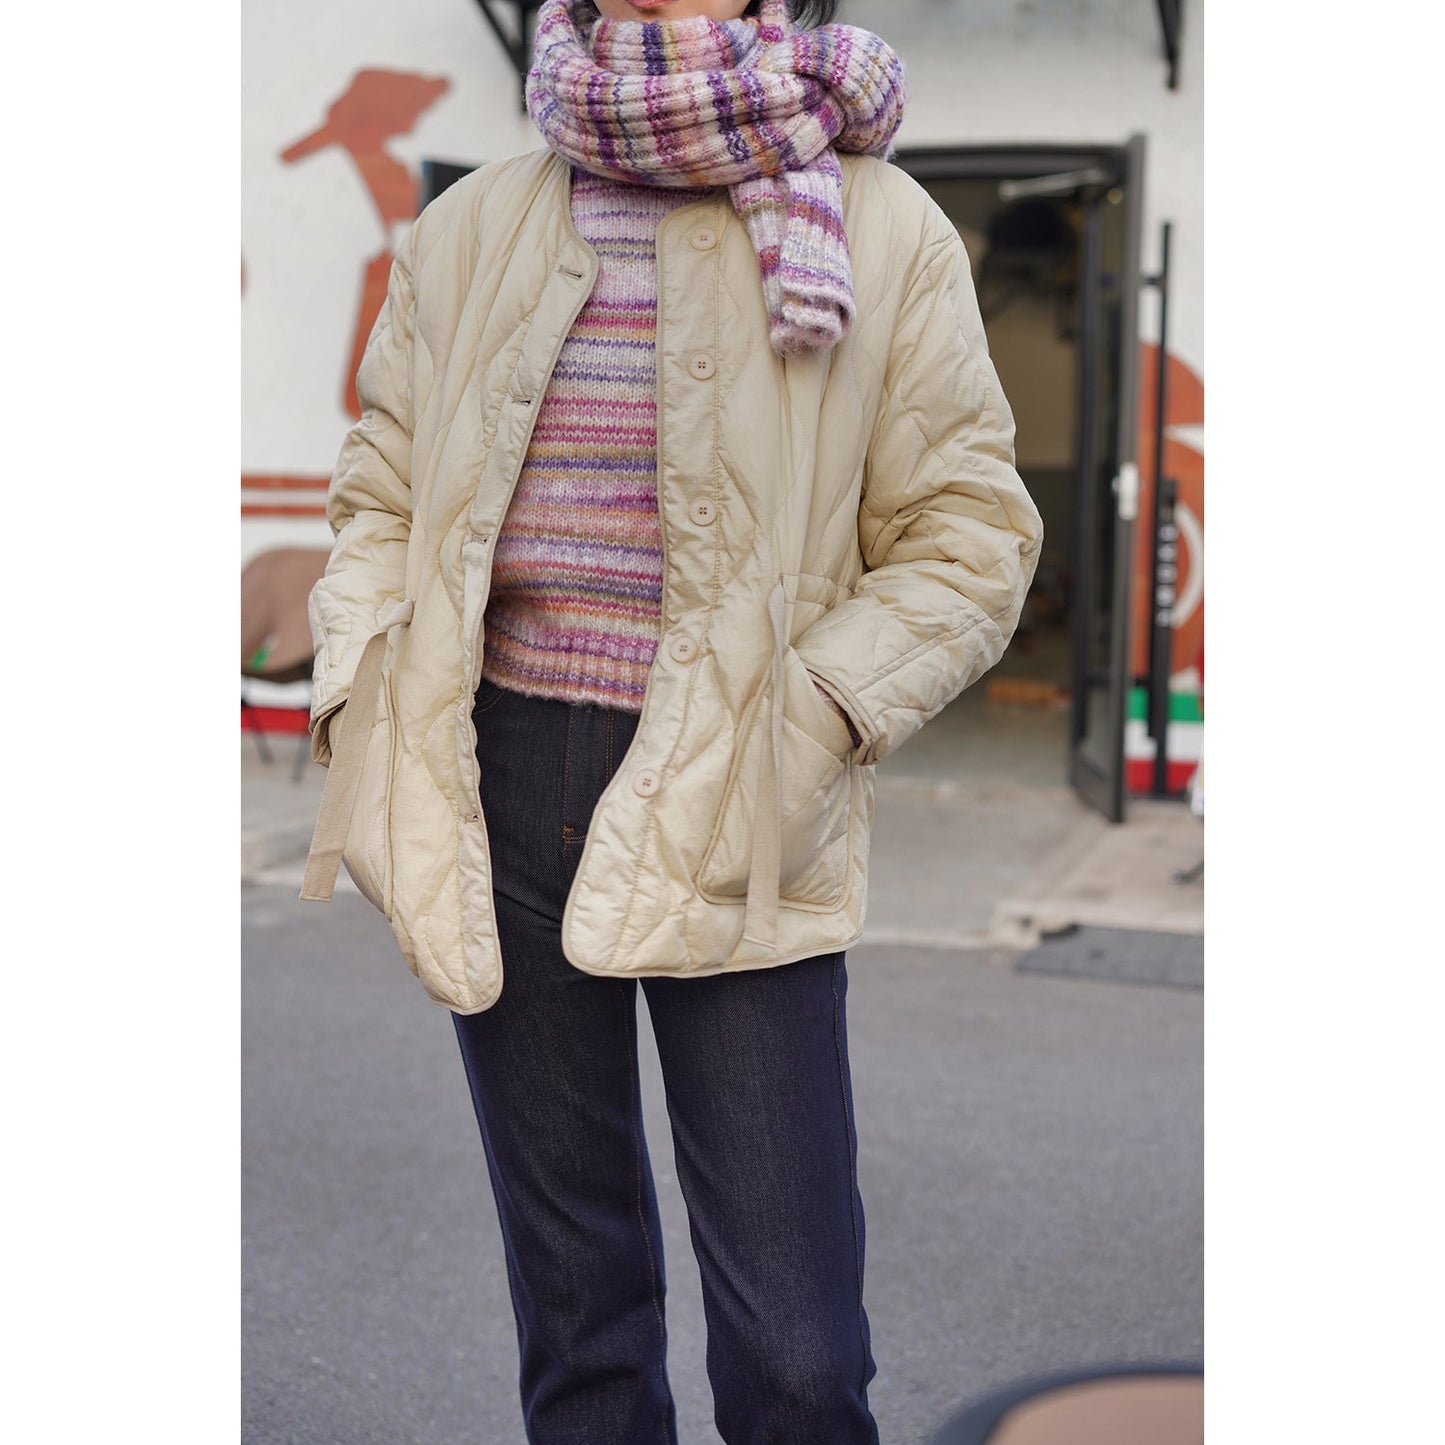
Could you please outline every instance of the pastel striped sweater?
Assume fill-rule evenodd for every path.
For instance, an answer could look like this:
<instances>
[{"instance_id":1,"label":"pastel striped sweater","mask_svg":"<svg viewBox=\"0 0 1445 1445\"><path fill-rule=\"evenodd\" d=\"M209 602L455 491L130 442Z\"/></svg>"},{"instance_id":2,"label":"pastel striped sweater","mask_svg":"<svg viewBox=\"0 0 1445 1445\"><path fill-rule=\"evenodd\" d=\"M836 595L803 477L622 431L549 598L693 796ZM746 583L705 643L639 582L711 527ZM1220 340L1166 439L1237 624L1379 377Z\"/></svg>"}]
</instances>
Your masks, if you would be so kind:
<instances>
[{"instance_id":1,"label":"pastel striped sweater","mask_svg":"<svg viewBox=\"0 0 1445 1445\"><path fill-rule=\"evenodd\" d=\"M656 473L656 229L663 215L708 193L707 189L671 189L603 178L573 166L573 223L599 255L598 278L564 345L540 405L526 458L495 547L492 588L485 616L484 677L514 692L639 711L658 640L663 576Z\"/></svg>"},{"instance_id":2,"label":"pastel striped sweater","mask_svg":"<svg viewBox=\"0 0 1445 1445\"><path fill-rule=\"evenodd\" d=\"M573 224L599 255L598 279L564 344L541 402L526 457L494 549L492 587L484 617L483 677L510 691L639 712L659 639L663 577L656 469L656 231L666 213L709 194L707 188L663 188L601 177L573 165L572 203ZM829 694L820 689L822 698L845 718L856 743L859 735Z\"/></svg>"}]
</instances>

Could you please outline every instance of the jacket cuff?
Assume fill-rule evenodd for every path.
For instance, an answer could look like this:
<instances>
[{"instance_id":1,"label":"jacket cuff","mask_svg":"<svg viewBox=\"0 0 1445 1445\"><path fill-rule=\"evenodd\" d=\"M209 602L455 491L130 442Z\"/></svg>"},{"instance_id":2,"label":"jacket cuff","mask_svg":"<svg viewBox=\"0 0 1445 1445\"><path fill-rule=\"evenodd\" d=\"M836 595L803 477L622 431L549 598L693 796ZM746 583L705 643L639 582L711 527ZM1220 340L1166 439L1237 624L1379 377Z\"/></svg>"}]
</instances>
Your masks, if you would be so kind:
<instances>
[{"instance_id":1,"label":"jacket cuff","mask_svg":"<svg viewBox=\"0 0 1445 1445\"><path fill-rule=\"evenodd\" d=\"M312 716L309 721L312 758L314 762L329 767L332 754L331 726L344 706L347 698L343 697L328 704L325 710Z\"/></svg>"}]
</instances>

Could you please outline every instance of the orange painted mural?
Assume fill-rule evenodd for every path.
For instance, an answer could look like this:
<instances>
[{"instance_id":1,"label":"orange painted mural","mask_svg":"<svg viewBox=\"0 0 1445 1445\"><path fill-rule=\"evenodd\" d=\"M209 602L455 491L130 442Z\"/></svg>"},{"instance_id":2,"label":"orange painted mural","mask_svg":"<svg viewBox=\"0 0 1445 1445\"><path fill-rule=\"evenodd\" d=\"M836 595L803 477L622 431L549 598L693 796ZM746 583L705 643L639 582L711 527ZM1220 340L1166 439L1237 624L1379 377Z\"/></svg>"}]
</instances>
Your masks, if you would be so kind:
<instances>
[{"instance_id":1,"label":"orange painted mural","mask_svg":"<svg viewBox=\"0 0 1445 1445\"><path fill-rule=\"evenodd\" d=\"M380 248L363 263L349 358L342 381L344 410L355 420L362 416L355 380L367 339L385 298L393 258L392 231L396 224L412 221L417 213L418 177L386 148L389 142L412 131L420 118L451 87L449 78L376 68L358 70L343 93L331 103L322 124L281 151L280 161L294 165L330 146L340 147L354 164L358 177L373 203L383 233ZM242 475L242 515L271 517L324 516L324 502L303 496L325 490L330 478ZM303 494L278 498L277 492Z\"/></svg>"},{"instance_id":2,"label":"orange painted mural","mask_svg":"<svg viewBox=\"0 0 1445 1445\"><path fill-rule=\"evenodd\" d=\"M415 219L418 180L404 164L386 150L387 142L412 130L420 118L449 88L449 79L380 69L359 70L346 90L330 107L322 125L281 152L281 160L292 165L329 146L338 146L349 156L374 204L385 234L381 249L365 263L351 356L344 382L346 412L358 420L362 412L355 391L355 377L369 333L385 297L393 254L389 234L393 223Z\"/></svg>"},{"instance_id":3,"label":"orange painted mural","mask_svg":"<svg viewBox=\"0 0 1445 1445\"><path fill-rule=\"evenodd\" d=\"M1202 377L1178 357L1167 356L1165 434L1162 458L1164 475L1177 483L1175 522L1178 530L1173 582L1171 678L1191 669L1203 675L1204 602L1204 461L1201 430L1204 422L1204 387ZM1140 352L1138 454L1140 493L1132 594L1134 609L1130 622L1133 675L1141 676L1148 672L1148 647L1152 621L1152 543L1150 524L1153 512L1158 362L1158 345L1145 343Z\"/></svg>"}]
</instances>

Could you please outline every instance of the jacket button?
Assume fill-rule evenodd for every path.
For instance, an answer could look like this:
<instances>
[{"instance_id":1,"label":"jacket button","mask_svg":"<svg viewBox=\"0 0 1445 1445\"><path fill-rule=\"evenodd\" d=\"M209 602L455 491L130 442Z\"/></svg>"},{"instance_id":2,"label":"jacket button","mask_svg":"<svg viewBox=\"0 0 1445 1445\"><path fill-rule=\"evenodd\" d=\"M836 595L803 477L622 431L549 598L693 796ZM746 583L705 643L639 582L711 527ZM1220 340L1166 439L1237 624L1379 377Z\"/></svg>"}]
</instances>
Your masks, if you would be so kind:
<instances>
[{"instance_id":1,"label":"jacket button","mask_svg":"<svg viewBox=\"0 0 1445 1445\"><path fill-rule=\"evenodd\" d=\"M699 498L692 503L689 509L689 514L695 523L705 526L710 525L716 519L717 511L716 505L709 498Z\"/></svg>"},{"instance_id":2,"label":"jacket button","mask_svg":"<svg viewBox=\"0 0 1445 1445\"><path fill-rule=\"evenodd\" d=\"M675 638L670 645L670 653L673 659L685 663L692 661L697 656L698 648L696 642L690 636L682 635Z\"/></svg>"},{"instance_id":3,"label":"jacket button","mask_svg":"<svg viewBox=\"0 0 1445 1445\"><path fill-rule=\"evenodd\" d=\"M644 797L649 797L655 794L660 786L660 779L655 769L645 768L635 774L633 780L633 787L635 792Z\"/></svg>"},{"instance_id":4,"label":"jacket button","mask_svg":"<svg viewBox=\"0 0 1445 1445\"><path fill-rule=\"evenodd\" d=\"M713 357L708 353L699 351L692 354L688 363L689 372L694 378L702 380L710 379L714 375L716 367Z\"/></svg>"},{"instance_id":5,"label":"jacket button","mask_svg":"<svg viewBox=\"0 0 1445 1445\"><path fill-rule=\"evenodd\" d=\"M691 246L700 251L705 251L713 248L717 240L716 232L712 229L707 227L701 227L693 231L690 237Z\"/></svg>"}]
</instances>

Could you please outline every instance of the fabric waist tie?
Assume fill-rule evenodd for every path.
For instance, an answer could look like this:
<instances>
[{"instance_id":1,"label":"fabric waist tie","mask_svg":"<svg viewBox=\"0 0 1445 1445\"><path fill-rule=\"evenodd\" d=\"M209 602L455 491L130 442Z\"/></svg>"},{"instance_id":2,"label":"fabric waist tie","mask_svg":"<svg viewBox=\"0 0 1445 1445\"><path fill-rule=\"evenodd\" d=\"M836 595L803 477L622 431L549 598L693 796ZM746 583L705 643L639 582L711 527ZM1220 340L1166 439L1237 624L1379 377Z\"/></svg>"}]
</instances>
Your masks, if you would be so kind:
<instances>
[{"instance_id":1,"label":"fabric waist tie","mask_svg":"<svg viewBox=\"0 0 1445 1445\"><path fill-rule=\"evenodd\" d=\"M781 759L786 636L784 587L780 579L769 592L767 606L773 639L768 705L762 724L765 730L757 766L752 843L742 938L770 950L776 948L781 866L781 825L779 781Z\"/></svg>"},{"instance_id":2,"label":"fabric waist tie","mask_svg":"<svg viewBox=\"0 0 1445 1445\"><path fill-rule=\"evenodd\" d=\"M377 714L387 636L393 627L411 622L413 602L404 598L385 615L363 648L341 716L306 865L300 899L306 901L331 901L355 804L368 738Z\"/></svg>"}]
</instances>

